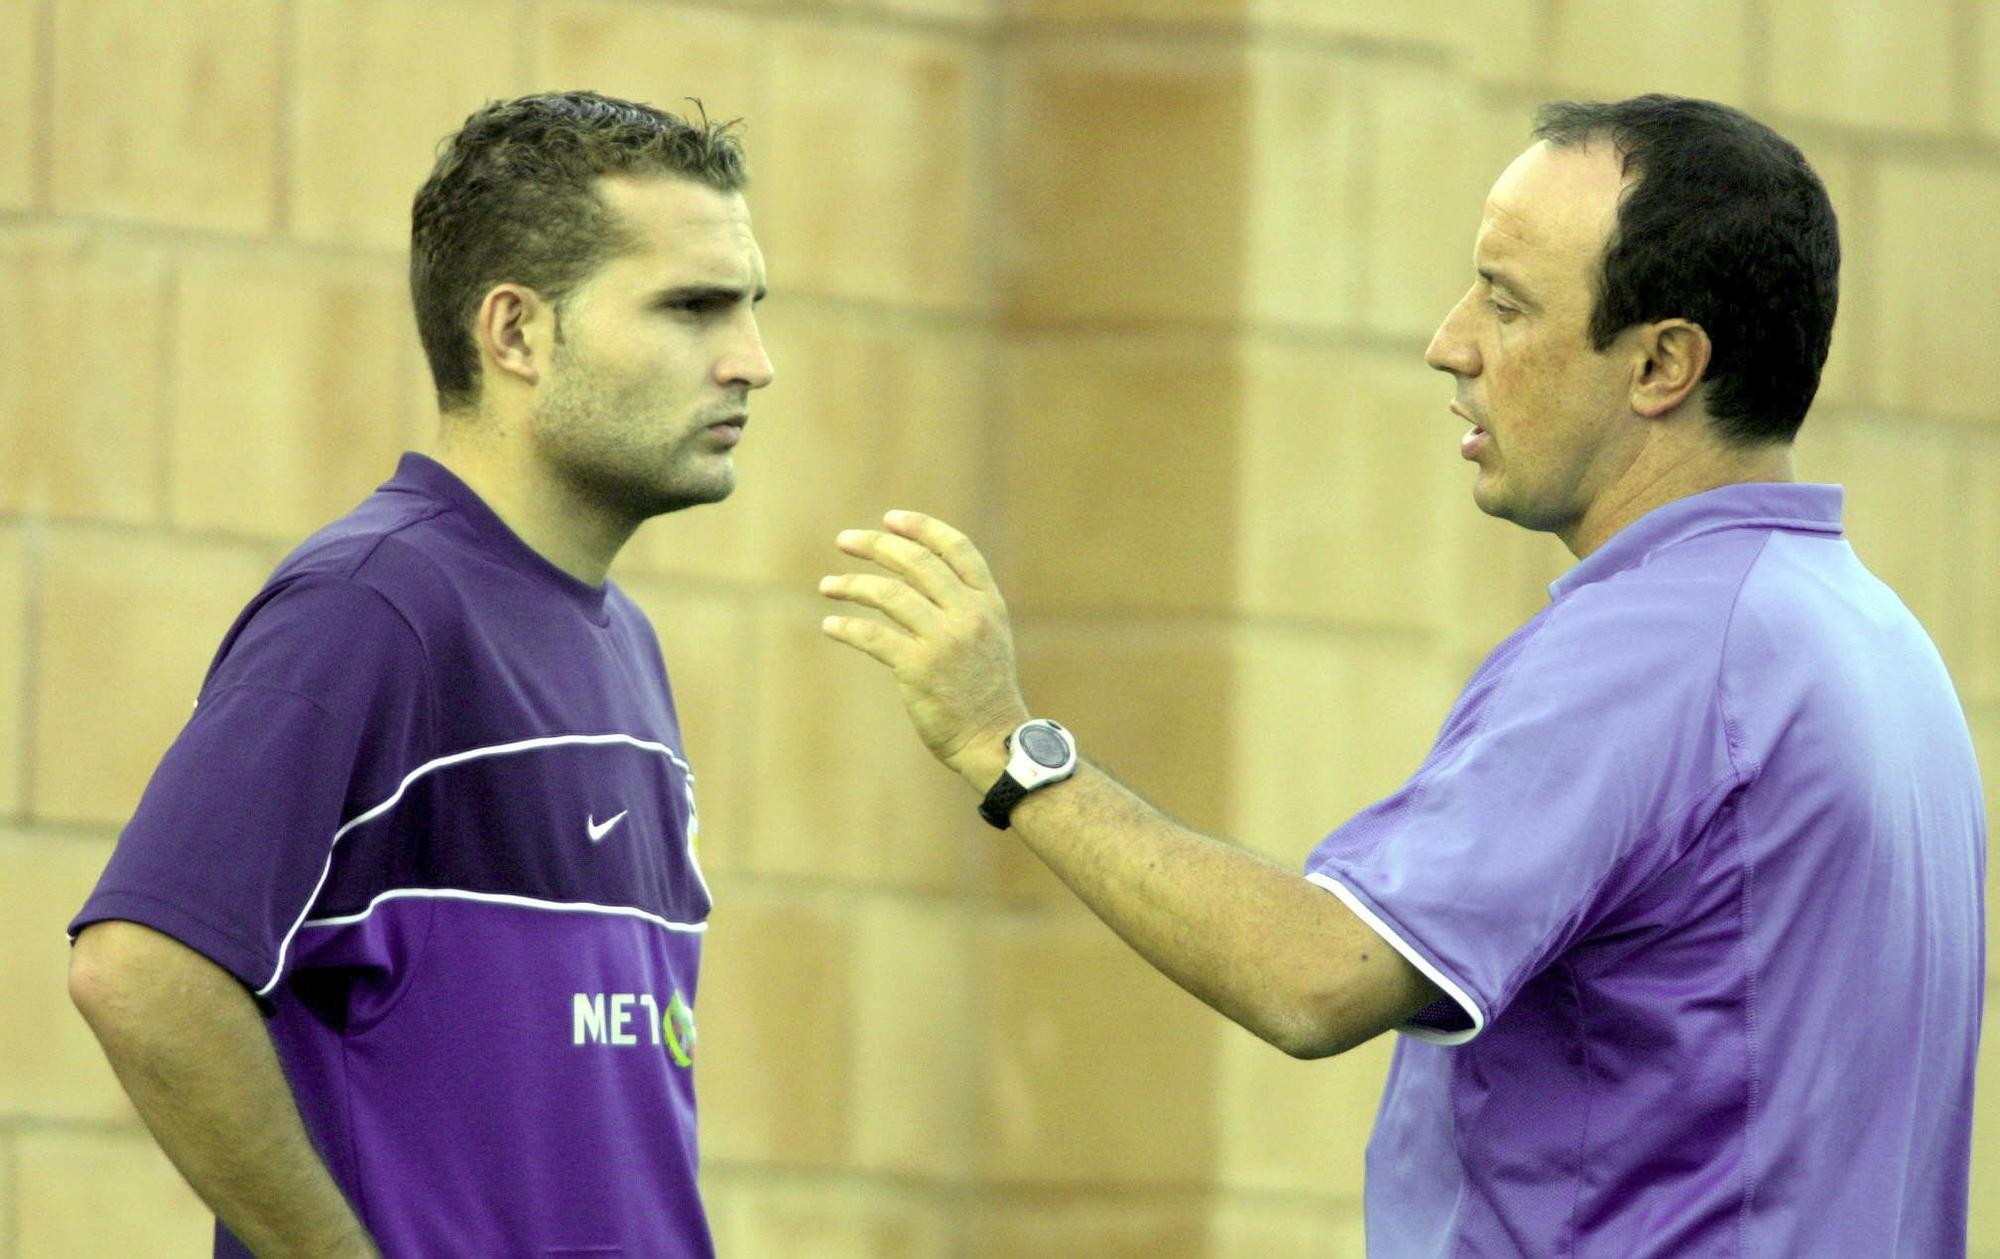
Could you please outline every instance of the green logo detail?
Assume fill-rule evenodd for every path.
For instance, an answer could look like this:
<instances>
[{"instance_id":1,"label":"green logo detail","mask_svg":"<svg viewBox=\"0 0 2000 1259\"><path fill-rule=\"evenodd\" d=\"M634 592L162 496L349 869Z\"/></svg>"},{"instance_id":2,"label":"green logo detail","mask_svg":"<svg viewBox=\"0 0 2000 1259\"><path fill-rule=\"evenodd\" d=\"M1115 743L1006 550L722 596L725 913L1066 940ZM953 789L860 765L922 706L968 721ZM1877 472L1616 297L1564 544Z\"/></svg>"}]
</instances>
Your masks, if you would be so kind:
<instances>
[{"instance_id":1,"label":"green logo detail","mask_svg":"<svg viewBox=\"0 0 2000 1259\"><path fill-rule=\"evenodd\" d=\"M696 1028L693 1012L676 988L663 1014L661 1024L666 1044L676 1064L685 1068L691 1066L696 1037Z\"/></svg>"}]
</instances>

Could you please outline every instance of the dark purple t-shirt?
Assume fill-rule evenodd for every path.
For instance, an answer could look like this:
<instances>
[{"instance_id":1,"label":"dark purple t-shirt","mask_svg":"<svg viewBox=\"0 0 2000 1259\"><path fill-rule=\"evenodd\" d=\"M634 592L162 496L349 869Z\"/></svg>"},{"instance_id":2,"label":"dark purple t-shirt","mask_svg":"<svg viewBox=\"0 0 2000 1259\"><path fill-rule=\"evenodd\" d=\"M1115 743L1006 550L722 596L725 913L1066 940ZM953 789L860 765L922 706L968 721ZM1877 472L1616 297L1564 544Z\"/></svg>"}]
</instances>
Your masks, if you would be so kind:
<instances>
[{"instance_id":1,"label":"dark purple t-shirt","mask_svg":"<svg viewBox=\"0 0 2000 1259\"><path fill-rule=\"evenodd\" d=\"M1983 984L1984 810L1972 741L1939 653L1898 598L1865 570L1841 534L1838 487L1745 483L1678 500L1636 521L1554 584L1551 604L1487 658L1459 700L1425 763L1405 787L1330 835L1308 859L1307 876L1340 897L1449 995L1401 1036L1368 1152L1366 1210L1370 1259L1564 1255L1579 1259L1749 1259L1763 1255L1945 1259L1965 1253L1972 1093Z\"/></svg>"},{"instance_id":2,"label":"dark purple t-shirt","mask_svg":"<svg viewBox=\"0 0 2000 1259\"><path fill-rule=\"evenodd\" d=\"M268 1006L270 1030L309 1131L336 1179L388 1255L596 1255L706 1257L713 1253L696 1183L695 1105L690 1074L697 970L710 899L696 859L694 790L657 641L643 613L613 584L593 588L564 574L520 541L470 489L439 464L411 453L384 487L288 556L223 640L189 722L162 761L72 933L104 918L136 921L175 937L232 972ZM245 1253L220 1227L217 1254Z\"/></svg>"}]
</instances>

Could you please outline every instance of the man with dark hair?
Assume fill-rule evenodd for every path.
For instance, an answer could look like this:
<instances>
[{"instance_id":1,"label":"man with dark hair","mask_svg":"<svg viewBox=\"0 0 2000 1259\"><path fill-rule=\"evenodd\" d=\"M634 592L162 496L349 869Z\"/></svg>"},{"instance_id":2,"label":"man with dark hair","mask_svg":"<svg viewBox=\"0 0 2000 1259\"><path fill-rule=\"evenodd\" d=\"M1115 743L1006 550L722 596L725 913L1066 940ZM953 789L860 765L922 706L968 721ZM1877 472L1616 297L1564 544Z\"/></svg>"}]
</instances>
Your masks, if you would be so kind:
<instances>
[{"instance_id":1,"label":"man with dark hair","mask_svg":"<svg viewBox=\"0 0 2000 1259\"><path fill-rule=\"evenodd\" d=\"M1649 95L1614 104L1554 102L1539 111L1534 134L1555 147L1608 143L1619 156L1621 175L1640 175L1618 205L1614 231L1602 254L1589 330L1592 348L1602 353L1627 327L1674 313L1704 329L1711 346L1702 392L1708 416L1719 433L1744 445L1791 440L1807 414L1829 348L1837 303L1840 254L1836 221L1823 187L1797 147L1737 110L1705 101Z\"/></svg>"},{"instance_id":2,"label":"man with dark hair","mask_svg":"<svg viewBox=\"0 0 2000 1259\"><path fill-rule=\"evenodd\" d=\"M1555 106L1488 196L1474 250L1475 282L1438 328L1426 361L1452 377L1481 510L1560 537L1581 561L1551 587L1552 602L1482 663L1409 784L1328 835L1298 875L1177 825L1078 755L1073 735L1024 706L1001 595L976 548L942 521L901 511L836 543L887 572L825 577L821 591L887 617L828 616L824 632L889 666L919 735L1098 915L1165 974L1248 1029L1301 1058L1339 1053L1390 1029L1402 1032L1368 1153L1367 1228L1372 1259L1457 1256L1949 1256L1965 1254L1972 1086L1983 983L1984 814L1971 737L1941 659L1908 610L1860 565L1841 532L1839 487L1793 484L1789 441L1813 398L1834 314L1838 243L1827 195L1795 148L1740 112L1704 102L1650 96L1613 105Z\"/></svg>"},{"instance_id":3,"label":"man with dark hair","mask_svg":"<svg viewBox=\"0 0 2000 1259\"><path fill-rule=\"evenodd\" d=\"M189 722L161 763L98 886L72 925L71 992L158 1142L218 1215L216 1254L711 1256L697 1185L692 1010L709 896L697 862L694 783L653 627L605 574L642 520L729 495L750 393L773 378L754 316L765 272L741 193L745 168L730 129L583 92L490 104L449 141L414 204L411 289L443 414L437 459L407 454L390 482L288 556L222 641Z\"/></svg>"}]
</instances>

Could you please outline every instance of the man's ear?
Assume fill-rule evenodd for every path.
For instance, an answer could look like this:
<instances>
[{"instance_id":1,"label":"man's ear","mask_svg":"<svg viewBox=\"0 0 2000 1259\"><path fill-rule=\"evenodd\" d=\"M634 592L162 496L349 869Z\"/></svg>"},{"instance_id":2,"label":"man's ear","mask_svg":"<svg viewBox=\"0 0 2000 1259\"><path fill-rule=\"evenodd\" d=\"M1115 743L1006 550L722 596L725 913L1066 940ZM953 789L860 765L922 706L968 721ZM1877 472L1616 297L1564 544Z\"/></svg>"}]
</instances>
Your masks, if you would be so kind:
<instances>
[{"instance_id":1,"label":"man's ear","mask_svg":"<svg viewBox=\"0 0 2000 1259\"><path fill-rule=\"evenodd\" d=\"M1633 412L1648 419L1661 418L1682 405L1702 381L1712 356L1712 345L1704 329L1688 320L1672 319L1642 326L1638 331L1641 360L1632 382L1630 402Z\"/></svg>"},{"instance_id":2,"label":"man's ear","mask_svg":"<svg viewBox=\"0 0 2000 1259\"><path fill-rule=\"evenodd\" d=\"M490 377L505 377L529 386L537 385L553 340L553 307L532 290L518 284L504 283L489 290L478 309L474 332L482 361Z\"/></svg>"}]
</instances>

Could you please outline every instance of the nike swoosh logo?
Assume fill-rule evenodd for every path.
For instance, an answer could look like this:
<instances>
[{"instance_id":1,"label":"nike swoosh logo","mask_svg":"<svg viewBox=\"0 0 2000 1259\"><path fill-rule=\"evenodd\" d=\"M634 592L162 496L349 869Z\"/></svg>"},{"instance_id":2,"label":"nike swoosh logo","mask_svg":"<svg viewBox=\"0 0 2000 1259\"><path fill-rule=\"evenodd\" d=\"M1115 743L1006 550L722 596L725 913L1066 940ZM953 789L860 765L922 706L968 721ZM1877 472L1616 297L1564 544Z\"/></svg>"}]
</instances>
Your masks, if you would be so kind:
<instances>
[{"instance_id":1,"label":"nike swoosh logo","mask_svg":"<svg viewBox=\"0 0 2000 1259\"><path fill-rule=\"evenodd\" d=\"M587 814L587 829L590 840L594 843L599 841L626 816L629 810L625 810L601 823L596 822L593 816Z\"/></svg>"}]
</instances>

